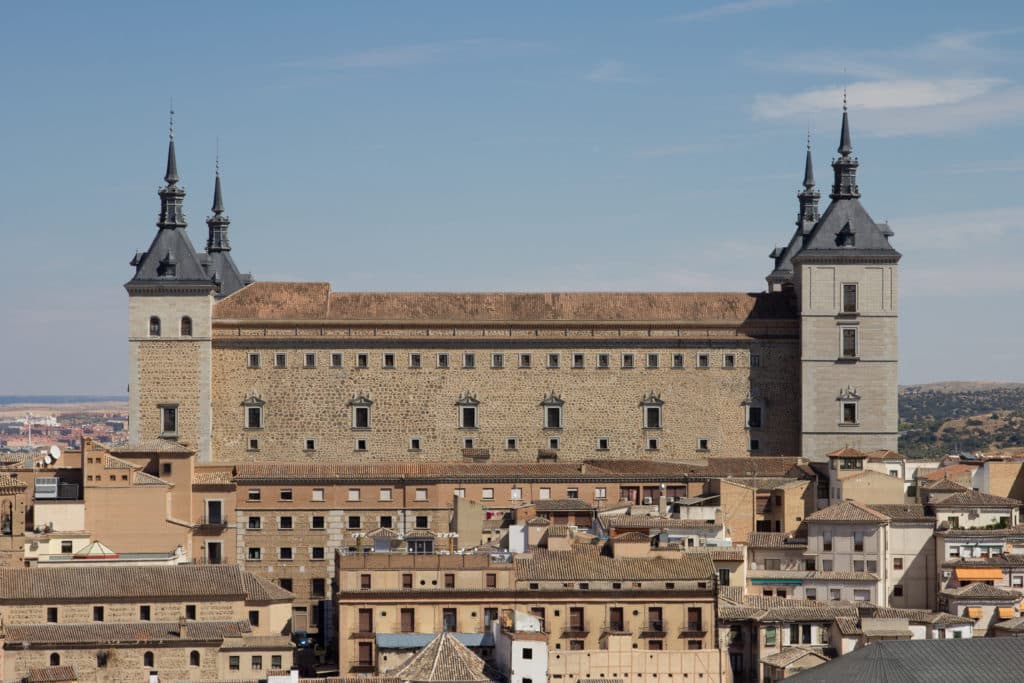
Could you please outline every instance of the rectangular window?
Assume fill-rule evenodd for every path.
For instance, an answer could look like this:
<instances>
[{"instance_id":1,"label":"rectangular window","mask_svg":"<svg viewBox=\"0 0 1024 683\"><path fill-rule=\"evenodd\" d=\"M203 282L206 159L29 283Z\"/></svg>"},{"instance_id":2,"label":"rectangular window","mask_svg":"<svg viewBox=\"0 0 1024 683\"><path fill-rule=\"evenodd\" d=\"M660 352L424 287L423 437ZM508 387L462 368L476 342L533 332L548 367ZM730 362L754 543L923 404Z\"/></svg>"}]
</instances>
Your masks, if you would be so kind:
<instances>
[{"instance_id":1,"label":"rectangular window","mask_svg":"<svg viewBox=\"0 0 1024 683\"><path fill-rule=\"evenodd\" d=\"M282 655L271 655L271 670L281 670L282 666Z\"/></svg>"},{"instance_id":2,"label":"rectangular window","mask_svg":"<svg viewBox=\"0 0 1024 683\"><path fill-rule=\"evenodd\" d=\"M369 364L369 357L367 353L358 353L356 357L356 367L362 369L368 368Z\"/></svg>"},{"instance_id":3,"label":"rectangular window","mask_svg":"<svg viewBox=\"0 0 1024 683\"><path fill-rule=\"evenodd\" d=\"M857 328L845 327L841 329L841 344L842 342L841 354L843 358L856 358L858 354L857 351Z\"/></svg>"},{"instance_id":4,"label":"rectangular window","mask_svg":"<svg viewBox=\"0 0 1024 683\"><path fill-rule=\"evenodd\" d=\"M259 618L259 610L249 610L248 615L248 619L251 626L258 627L260 619Z\"/></svg>"},{"instance_id":5,"label":"rectangular window","mask_svg":"<svg viewBox=\"0 0 1024 683\"><path fill-rule=\"evenodd\" d=\"M842 285L843 293L842 303L843 305L842 309L843 313L856 313L858 309L857 294L857 284L853 283L846 283Z\"/></svg>"},{"instance_id":6,"label":"rectangular window","mask_svg":"<svg viewBox=\"0 0 1024 683\"><path fill-rule=\"evenodd\" d=\"M418 369L422 367L422 359L421 354L417 353L410 353L409 356L409 367L413 369Z\"/></svg>"},{"instance_id":7,"label":"rectangular window","mask_svg":"<svg viewBox=\"0 0 1024 683\"><path fill-rule=\"evenodd\" d=\"M598 439L597 444L597 450L609 450L609 440L606 436Z\"/></svg>"},{"instance_id":8,"label":"rectangular window","mask_svg":"<svg viewBox=\"0 0 1024 683\"><path fill-rule=\"evenodd\" d=\"M379 518L379 524L380 528L388 529L393 528L393 520L392 516L388 515L384 515Z\"/></svg>"},{"instance_id":9,"label":"rectangular window","mask_svg":"<svg viewBox=\"0 0 1024 683\"><path fill-rule=\"evenodd\" d=\"M661 406L655 405L647 405L644 409L644 429L661 429Z\"/></svg>"},{"instance_id":10,"label":"rectangular window","mask_svg":"<svg viewBox=\"0 0 1024 683\"><path fill-rule=\"evenodd\" d=\"M322 488L313 488L311 494L311 500L314 502L323 502L325 499L325 490Z\"/></svg>"},{"instance_id":11,"label":"rectangular window","mask_svg":"<svg viewBox=\"0 0 1024 683\"><path fill-rule=\"evenodd\" d=\"M497 584L496 577L496 573L486 573L485 576L485 586L488 588L496 588Z\"/></svg>"},{"instance_id":12,"label":"rectangular window","mask_svg":"<svg viewBox=\"0 0 1024 683\"><path fill-rule=\"evenodd\" d=\"M326 580L323 578L313 578L310 582L310 592L312 598L322 598L326 596Z\"/></svg>"},{"instance_id":13,"label":"rectangular window","mask_svg":"<svg viewBox=\"0 0 1024 683\"><path fill-rule=\"evenodd\" d=\"M494 500L494 488L483 488L482 493L482 499L487 500Z\"/></svg>"},{"instance_id":14,"label":"rectangular window","mask_svg":"<svg viewBox=\"0 0 1024 683\"><path fill-rule=\"evenodd\" d=\"M682 369L684 366L684 354L681 353L677 353L672 355L672 367L675 369Z\"/></svg>"},{"instance_id":15,"label":"rectangular window","mask_svg":"<svg viewBox=\"0 0 1024 683\"><path fill-rule=\"evenodd\" d=\"M709 450L709 439L705 438L698 438L697 445L697 451L705 451Z\"/></svg>"},{"instance_id":16,"label":"rectangular window","mask_svg":"<svg viewBox=\"0 0 1024 683\"><path fill-rule=\"evenodd\" d=\"M822 531L822 535L823 551L829 552L833 550L832 536L832 532L826 529Z\"/></svg>"},{"instance_id":17,"label":"rectangular window","mask_svg":"<svg viewBox=\"0 0 1024 683\"><path fill-rule=\"evenodd\" d=\"M413 575L410 573L403 573L402 576L402 588L407 590L413 588Z\"/></svg>"},{"instance_id":18,"label":"rectangular window","mask_svg":"<svg viewBox=\"0 0 1024 683\"><path fill-rule=\"evenodd\" d=\"M351 530L356 530L362 528L361 517L357 515L348 516L347 523L347 528Z\"/></svg>"},{"instance_id":19,"label":"rectangular window","mask_svg":"<svg viewBox=\"0 0 1024 683\"><path fill-rule=\"evenodd\" d=\"M736 367L735 358L735 354L725 354L723 358L723 367L729 369Z\"/></svg>"},{"instance_id":20,"label":"rectangular window","mask_svg":"<svg viewBox=\"0 0 1024 683\"><path fill-rule=\"evenodd\" d=\"M259 438L250 438L248 442L248 450L253 451L259 451Z\"/></svg>"},{"instance_id":21,"label":"rectangular window","mask_svg":"<svg viewBox=\"0 0 1024 683\"><path fill-rule=\"evenodd\" d=\"M560 406L547 406L545 410L545 428L550 429L562 429L562 410Z\"/></svg>"},{"instance_id":22,"label":"rectangular window","mask_svg":"<svg viewBox=\"0 0 1024 683\"><path fill-rule=\"evenodd\" d=\"M311 529L317 530L321 530L326 528L325 521L325 517L321 515L316 515L311 517L310 523Z\"/></svg>"},{"instance_id":23,"label":"rectangular window","mask_svg":"<svg viewBox=\"0 0 1024 683\"><path fill-rule=\"evenodd\" d=\"M425 488L417 488L414 495L415 501L423 502L428 500L428 490Z\"/></svg>"},{"instance_id":24,"label":"rectangular window","mask_svg":"<svg viewBox=\"0 0 1024 683\"><path fill-rule=\"evenodd\" d=\"M512 487L510 494L510 499L515 501L522 500L522 496L523 490L519 487Z\"/></svg>"},{"instance_id":25,"label":"rectangular window","mask_svg":"<svg viewBox=\"0 0 1024 683\"><path fill-rule=\"evenodd\" d=\"M381 488L379 491L379 501L392 501L392 488Z\"/></svg>"},{"instance_id":26,"label":"rectangular window","mask_svg":"<svg viewBox=\"0 0 1024 683\"><path fill-rule=\"evenodd\" d=\"M805 588L805 599L811 601L815 601L817 597L816 588Z\"/></svg>"},{"instance_id":27,"label":"rectangular window","mask_svg":"<svg viewBox=\"0 0 1024 683\"><path fill-rule=\"evenodd\" d=\"M872 573L877 573L877 560L866 560L866 568L867 572Z\"/></svg>"},{"instance_id":28,"label":"rectangular window","mask_svg":"<svg viewBox=\"0 0 1024 683\"><path fill-rule=\"evenodd\" d=\"M567 499L579 499L579 492L578 488L571 487L567 489Z\"/></svg>"},{"instance_id":29,"label":"rectangular window","mask_svg":"<svg viewBox=\"0 0 1024 683\"><path fill-rule=\"evenodd\" d=\"M151 621L151 609L149 605L142 605L139 609L139 617L140 621Z\"/></svg>"},{"instance_id":30,"label":"rectangular window","mask_svg":"<svg viewBox=\"0 0 1024 683\"><path fill-rule=\"evenodd\" d=\"M343 361L343 354L336 352L331 354L331 366L334 368L338 368L342 367Z\"/></svg>"},{"instance_id":31,"label":"rectangular window","mask_svg":"<svg viewBox=\"0 0 1024 683\"><path fill-rule=\"evenodd\" d=\"M830 559L821 559L821 565L822 571L833 571L833 561Z\"/></svg>"},{"instance_id":32,"label":"rectangular window","mask_svg":"<svg viewBox=\"0 0 1024 683\"><path fill-rule=\"evenodd\" d=\"M167 436L173 436L177 434L177 406L160 406L161 415L162 435Z\"/></svg>"},{"instance_id":33,"label":"rectangular window","mask_svg":"<svg viewBox=\"0 0 1024 683\"><path fill-rule=\"evenodd\" d=\"M635 358L634 354L630 353L624 353L621 357L621 367L624 369L631 369L635 367Z\"/></svg>"},{"instance_id":34,"label":"rectangular window","mask_svg":"<svg viewBox=\"0 0 1024 683\"><path fill-rule=\"evenodd\" d=\"M415 517L415 528L420 529L425 529L429 528L429 521L428 517L424 515L420 515Z\"/></svg>"},{"instance_id":35,"label":"rectangular window","mask_svg":"<svg viewBox=\"0 0 1024 683\"><path fill-rule=\"evenodd\" d=\"M395 355L392 353L386 353L382 355L382 367L385 369L395 369Z\"/></svg>"},{"instance_id":36,"label":"rectangular window","mask_svg":"<svg viewBox=\"0 0 1024 683\"><path fill-rule=\"evenodd\" d=\"M607 498L607 487L595 487L594 499L599 500L603 500Z\"/></svg>"},{"instance_id":37,"label":"rectangular window","mask_svg":"<svg viewBox=\"0 0 1024 683\"><path fill-rule=\"evenodd\" d=\"M548 439L548 448L557 450L560 446L560 441L558 437L553 437Z\"/></svg>"},{"instance_id":38,"label":"rectangular window","mask_svg":"<svg viewBox=\"0 0 1024 683\"><path fill-rule=\"evenodd\" d=\"M752 353L750 356L750 368L761 368L761 358L760 354L756 354Z\"/></svg>"},{"instance_id":39,"label":"rectangular window","mask_svg":"<svg viewBox=\"0 0 1024 683\"><path fill-rule=\"evenodd\" d=\"M608 369L610 366L610 355L605 353L597 354L597 367L600 369Z\"/></svg>"},{"instance_id":40,"label":"rectangular window","mask_svg":"<svg viewBox=\"0 0 1024 683\"><path fill-rule=\"evenodd\" d=\"M519 355L519 367L526 369L531 367L532 363L532 359L531 354L525 353Z\"/></svg>"},{"instance_id":41,"label":"rectangular window","mask_svg":"<svg viewBox=\"0 0 1024 683\"><path fill-rule=\"evenodd\" d=\"M290 516L283 516L279 518L279 530L293 530L293 518Z\"/></svg>"},{"instance_id":42,"label":"rectangular window","mask_svg":"<svg viewBox=\"0 0 1024 683\"><path fill-rule=\"evenodd\" d=\"M93 606L93 621L100 622L104 621L104 606Z\"/></svg>"},{"instance_id":43,"label":"rectangular window","mask_svg":"<svg viewBox=\"0 0 1024 683\"><path fill-rule=\"evenodd\" d=\"M355 451L366 451L368 447L367 444L368 443L366 439L357 439L356 444Z\"/></svg>"},{"instance_id":44,"label":"rectangular window","mask_svg":"<svg viewBox=\"0 0 1024 683\"><path fill-rule=\"evenodd\" d=\"M258 369L260 366L260 353L248 353L248 360L247 365L249 368Z\"/></svg>"},{"instance_id":45,"label":"rectangular window","mask_svg":"<svg viewBox=\"0 0 1024 683\"><path fill-rule=\"evenodd\" d=\"M291 561L293 558L293 548L289 547L280 547L279 550L279 559L285 561Z\"/></svg>"},{"instance_id":46,"label":"rectangular window","mask_svg":"<svg viewBox=\"0 0 1024 683\"><path fill-rule=\"evenodd\" d=\"M58 607L47 607L47 623L58 623Z\"/></svg>"},{"instance_id":47,"label":"rectangular window","mask_svg":"<svg viewBox=\"0 0 1024 683\"><path fill-rule=\"evenodd\" d=\"M572 367L575 369L581 369L585 367L585 355L581 353L574 353L572 357Z\"/></svg>"},{"instance_id":48,"label":"rectangular window","mask_svg":"<svg viewBox=\"0 0 1024 683\"><path fill-rule=\"evenodd\" d=\"M491 357L491 367L494 369L500 369L504 367L504 354L500 353L494 353Z\"/></svg>"},{"instance_id":49,"label":"rectangular window","mask_svg":"<svg viewBox=\"0 0 1024 683\"><path fill-rule=\"evenodd\" d=\"M285 353L274 353L274 368L282 368L286 367L286 359L287 357Z\"/></svg>"},{"instance_id":50,"label":"rectangular window","mask_svg":"<svg viewBox=\"0 0 1024 683\"><path fill-rule=\"evenodd\" d=\"M474 448L474 440L471 438L464 438L463 443L463 447L466 449L470 449Z\"/></svg>"},{"instance_id":51,"label":"rectangular window","mask_svg":"<svg viewBox=\"0 0 1024 683\"><path fill-rule=\"evenodd\" d=\"M361 491L359 488L349 488L347 495L347 500L351 502L356 502L360 501L360 497Z\"/></svg>"},{"instance_id":52,"label":"rectangular window","mask_svg":"<svg viewBox=\"0 0 1024 683\"><path fill-rule=\"evenodd\" d=\"M421 439L417 437L410 438L410 444L409 449L413 451L417 451L421 450Z\"/></svg>"},{"instance_id":53,"label":"rectangular window","mask_svg":"<svg viewBox=\"0 0 1024 683\"><path fill-rule=\"evenodd\" d=\"M460 487L461 488L456 488L454 491L454 495L458 497L463 498L465 497L465 489Z\"/></svg>"},{"instance_id":54,"label":"rectangular window","mask_svg":"<svg viewBox=\"0 0 1024 683\"><path fill-rule=\"evenodd\" d=\"M510 437L506 439L506 450L516 450L518 445L516 437Z\"/></svg>"},{"instance_id":55,"label":"rectangular window","mask_svg":"<svg viewBox=\"0 0 1024 683\"><path fill-rule=\"evenodd\" d=\"M281 501L293 501L293 494L292 489L288 488L280 489L279 495Z\"/></svg>"},{"instance_id":56,"label":"rectangular window","mask_svg":"<svg viewBox=\"0 0 1024 683\"><path fill-rule=\"evenodd\" d=\"M860 531L855 531L853 535L854 537L854 552L864 552L864 533Z\"/></svg>"},{"instance_id":57,"label":"rectangular window","mask_svg":"<svg viewBox=\"0 0 1024 683\"><path fill-rule=\"evenodd\" d=\"M893 557L893 570L903 570L903 557Z\"/></svg>"},{"instance_id":58,"label":"rectangular window","mask_svg":"<svg viewBox=\"0 0 1024 683\"><path fill-rule=\"evenodd\" d=\"M659 354L655 353L647 353L646 356L646 367L649 369L657 369L660 363L660 359Z\"/></svg>"},{"instance_id":59,"label":"rectangular window","mask_svg":"<svg viewBox=\"0 0 1024 683\"><path fill-rule=\"evenodd\" d=\"M647 450L657 450L659 446L658 439L656 438L648 438L647 443Z\"/></svg>"},{"instance_id":60,"label":"rectangular window","mask_svg":"<svg viewBox=\"0 0 1024 683\"><path fill-rule=\"evenodd\" d=\"M240 656L236 655L230 655L229 658L229 670L236 671L240 670Z\"/></svg>"},{"instance_id":61,"label":"rectangular window","mask_svg":"<svg viewBox=\"0 0 1024 683\"><path fill-rule=\"evenodd\" d=\"M455 575L451 573L446 573L444 576L444 587L447 589L455 589Z\"/></svg>"},{"instance_id":62,"label":"rectangular window","mask_svg":"<svg viewBox=\"0 0 1024 683\"><path fill-rule=\"evenodd\" d=\"M702 369L706 369L710 367L710 357L708 353L697 354L697 367Z\"/></svg>"},{"instance_id":63,"label":"rectangular window","mask_svg":"<svg viewBox=\"0 0 1024 683\"><path fill-rule=\"evenodd\" d=\"M436 359L436 363L438 368L445 369L449 367L449 353L438 353Z\"/></svg>"},{"instance_id":64,"label":"rectangular window","mask_svg":"<svg viewBox=\"0 0 1024 683\"><path fill-rule=\"evenodd\" d=\"M315 353L304 353L304 368L314 368L316 364L316 357Z\"/></svg>"},{"instance_id":65,"label":"rectangular window","mask_svg":"<svg viewBox=\"0 0 1024 683\"><path fill-rule=\"evenodd\" d=\"M246 411L246 429L257 429L262 428L263 424L262 413L262 407L258 406L249 406Z\"/></svg>"},{"instance_id":66,"label":"rectangular window","mask_svg":"<svg viewBox=\"0 0 1024 683\"><path fill-rule=\"evenodd\" d=\"M252 670L259 671L263 669L262 659L262 655L253 655L251 658L251 666Z\"/></svg>"},{"instance_id":67,"label":"rectangular window","mask_svg":"<svg viewBox=\"0 0 1024 683\"><path fill-rule=\"evenodd\" d=\"M870 600L870 590L854 590L854 594L853 597L854 601L866 602Z\"/></svg>"},{"instance_id":68,"label":"rectangular window","mask_svg":"<svg viewBox=\"0 0 1024 683\"><path fill-rule=\"evenodd\" d=\"M551 369L556 369L560 367L560 355L557 353L549 353L547 356L547 367Z\"/></svg>"},{"instance_id":69,"label":"rectangular window","mask_svg":"<svg viewBox=\"0 0 1024 683\"><path fill-rule=\"evenodd\" d=\"M369 406L355 406L353 413L353 429L370 429L370 410Z\"/></svg>"},{"instance_id":70,"label":"rectangular window","mask_svg":"<svg viewBox=\"0 0 1024 683\"><path fill-rule=\"evenodd\" d=\"M829 588L829 597L831 601L837 601L841 600L841 590L838 588Z\"/></svg>"},{"instance_id":71,"label":"rectangular window","mask_svg":"<svg viewBox=\"0 0 1024 683\"><path fill-rule=\"evenodd\" d=\"M259 502L261 499L261 489L249 489L248 492L247 498L249 502Z\"/></svg>"},{"instance_id":72,"label":"rectangular window","mask_svg":"<svg viewBox=\"0 0 1024 683\"><path fill-rule=\"evenodd\" d=\"M464 429L477 429L477 410L476 406L461 406L460 411L460 427Z\"/></svg>"},{"instance_id":73,"label":"rectangular window","mask_svg":"<svg viewBox=\"0 0 1024 683\"><path fill-rule=\"evenodd\" d=\"M864 572L864 560L853 560L853 568L854 572Z\"/></svg>"},{"instance_id":74,"label":"rectangular window","mask_svg":"<svg viewBox=\"0 0 1024 683\"><path fill-rule=\"evenodd\" d=\"M753 429L760 429L762 426L762 406L751 406L753 405L747 407L747 427Z\"/></svg>"},{"instance_id":75,"label":"rectangular window","mask_svg":"<svg viewBox=\"0 0 1024 683\"><path fill-rule=\"evenodd\" d=\"M750 439L749 444L749 451L756 451L760 450L760 446L759 439Z\"/></svg>"},{"instance_id":76,"label":"rectangular window","mask_svg":"<svg viewBox=\"0 0 1024 683\"><path fill-rule=\"evenodd\" d=\"M842 424L854 425L857 424L857 402L842 402Z\"/></svg>"},{"instance_id":77,"label":"rectangular window","mask_svg":"<svg viewBox=\"0 0 1024 683\"><path fill-rule=\"evenodd\" d=\"M468 369L473 369L476 367L475 360L475 353L463 353L463 368Z\"/></svg>"},{"instance_id":78,"label":"rectangular window","mask_svg":"<svg viewBox=\"0 0 1024 683\"><path fill-rule=\"evenodd\" d=\"M551 489L548 487L541 487L539 490L539 500L549 500L551 497Z\"/></svg>"}]
</instances>

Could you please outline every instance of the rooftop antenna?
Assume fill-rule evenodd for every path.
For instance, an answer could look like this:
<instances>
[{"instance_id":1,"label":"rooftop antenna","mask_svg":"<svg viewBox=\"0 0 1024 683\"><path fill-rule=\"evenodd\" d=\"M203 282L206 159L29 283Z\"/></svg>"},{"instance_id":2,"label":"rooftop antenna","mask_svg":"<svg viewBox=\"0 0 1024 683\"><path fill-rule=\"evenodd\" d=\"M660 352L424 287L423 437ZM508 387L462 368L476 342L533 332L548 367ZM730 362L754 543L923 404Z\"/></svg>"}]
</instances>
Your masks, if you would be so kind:
<instances>
[{"instance_id":1,"label":"rooftop antenna","mask_svg":"<svg viewBox=\"0 0 1024 683\"><path fill-rule=\"evenodd\" d=\"M61 449L56 445L52 445L49 450L49 457L55 462L61 458L62 454Z\"/></svg>"}]
</instances>

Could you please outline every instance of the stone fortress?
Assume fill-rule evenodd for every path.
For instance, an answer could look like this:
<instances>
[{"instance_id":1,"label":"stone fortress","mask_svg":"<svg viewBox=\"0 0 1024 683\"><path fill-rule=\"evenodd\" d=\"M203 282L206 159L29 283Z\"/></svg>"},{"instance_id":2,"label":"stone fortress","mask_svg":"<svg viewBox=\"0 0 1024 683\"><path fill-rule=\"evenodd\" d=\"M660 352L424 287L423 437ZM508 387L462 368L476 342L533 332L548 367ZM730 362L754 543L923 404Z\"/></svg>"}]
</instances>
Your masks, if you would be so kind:
<instances>
[{"instance_id":1,"label":"stone fortress","mask_svg":"<svg viewBox=\"0 0 1024 683\"><path fill-rule=\"evenodd\" d=\"M860 202L848 115L844 109L829 206L820 214L809 145L795 231L785 247L775 249L766 293L337 293L326 283L256 282L233 262L218 171L206 250L197 252L187 234L172 131L156 236L148 249L132 258L135 274L128 283L130 352L130 440L134 445L174 439L196 450L199 464L250 461L312 461L373 463L467 459L493 462L603 459L678 460L719 456L791 455L819 461L844 445L867 451L897 448L897 251L890 245L891 229L872 219Z\"/></svg>"}]
</instances>

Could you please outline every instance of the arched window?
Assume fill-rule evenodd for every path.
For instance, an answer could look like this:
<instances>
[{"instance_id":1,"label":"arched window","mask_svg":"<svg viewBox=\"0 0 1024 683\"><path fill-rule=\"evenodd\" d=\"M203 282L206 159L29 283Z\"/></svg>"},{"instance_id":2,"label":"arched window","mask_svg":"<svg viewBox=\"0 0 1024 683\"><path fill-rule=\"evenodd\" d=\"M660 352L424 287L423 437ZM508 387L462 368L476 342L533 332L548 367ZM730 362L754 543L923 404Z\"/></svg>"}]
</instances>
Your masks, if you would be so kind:
<instances>
[{"instance_id":1,"label":"arched window","mask_svg":"<svg viewBox=\"0 0 1024 683\"><path fill-rule=\"evenodd\" d=\"M59 653L51 653L49 658L49 662L50 666L60 666L60 661L61 659Z\"/></svg>"},{"instance_id":2,"label":"arched window","mask_svg":"<svg viewBox=\"0 0 1024 683\"><path fill-rule=\"evenodd\" d=\"M189 653L189 662L190 666L196 667L200 666L200 653L194 650Z\"/></svg>"},{"instance_id":3,"label":"arched window","mask_svg":"<svg viewBox=\"0 0 1024 683\"><path fill-rule=\"evenodd\" d=\"M152 336L157 337L161 336L161 322L159 317L155 316L151 316L149 322L149 335Z\"/></svg>"},{"instance_id":4,"label":"arched window","mask_svg":"<svg viewBox=\"0 0 1024 683\"><path fill-rule=\"evenodd\" d=\"M143 656L143 665L146 667L153 667L155 659L154 657L154 653L150 651L146 651Z\"/></svg>"},{"instance_id":5,"label":"arched window","mask_svg":"<svg viewBox=\"0 0 1024 683\"><path fill-rule=\"evenodd\" d=\"M192 336L192 319L188 316L183 316L181 320L180 328L180 332L181 336Z\"/></svg>"}]
</instances>

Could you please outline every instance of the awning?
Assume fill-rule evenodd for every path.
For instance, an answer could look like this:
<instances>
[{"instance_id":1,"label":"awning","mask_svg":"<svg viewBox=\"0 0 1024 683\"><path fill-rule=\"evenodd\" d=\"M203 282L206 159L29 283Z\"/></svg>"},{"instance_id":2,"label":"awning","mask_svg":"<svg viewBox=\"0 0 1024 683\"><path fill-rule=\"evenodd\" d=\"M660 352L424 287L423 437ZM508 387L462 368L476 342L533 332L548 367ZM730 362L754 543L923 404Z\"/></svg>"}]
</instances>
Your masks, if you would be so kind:
<instances>
[{"instance_id":1,"label":"awning","mask_svg":"<svg viewBox=\"0 0 1024 683\"><path fill-rule=\"evenodd\" d=\"M959 567L954 570L957 581L1001 581L1003 578L1002 570L998 568L971 568Z\"/></svg>"},{"instance_id":2,"label":"awning","mask_svg":"<svg viewBox=\"0 0 1024 683\"><path fill-rule=\"evenodd\" d=\"M982 616L982 607L967 607L965 611L966 616L973 619L980 619Z\"/></svg>"},{"instance_id":3,"label":"awning","mask_svg":"<svg viewBox=\"0 0 1024 683\"><path fill-rule=\"evenodd\" d=\"M1011 619L1016 618L1017 615L1015 611L1012 607L998 607L997 609L998 617L1001 619Z\"/></svg>"}]
</instances>

